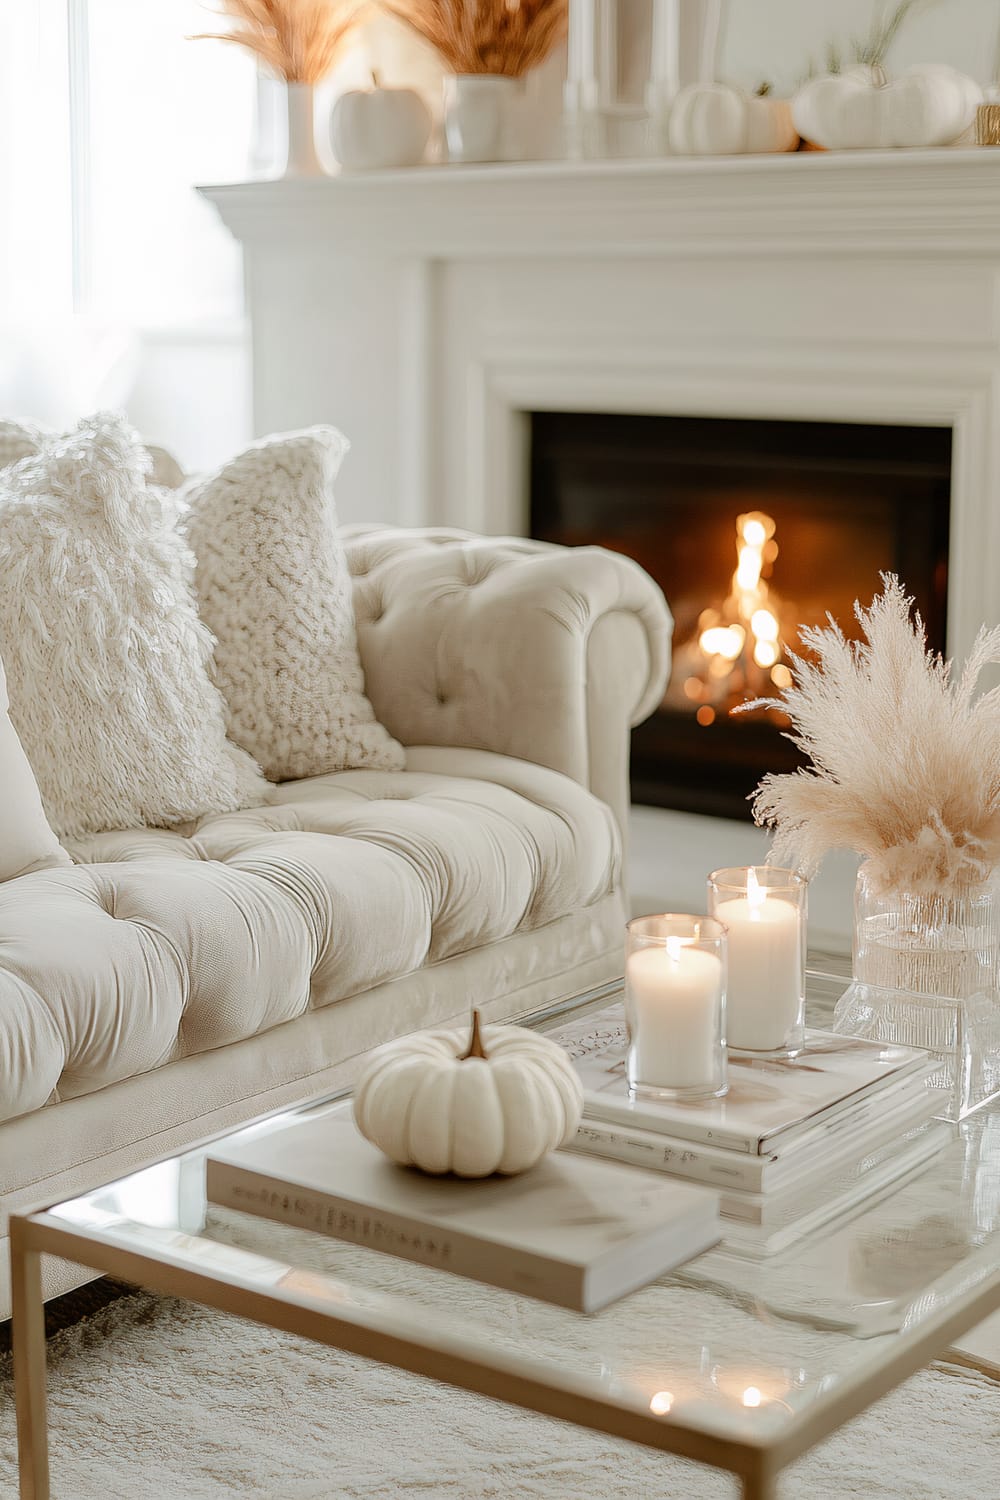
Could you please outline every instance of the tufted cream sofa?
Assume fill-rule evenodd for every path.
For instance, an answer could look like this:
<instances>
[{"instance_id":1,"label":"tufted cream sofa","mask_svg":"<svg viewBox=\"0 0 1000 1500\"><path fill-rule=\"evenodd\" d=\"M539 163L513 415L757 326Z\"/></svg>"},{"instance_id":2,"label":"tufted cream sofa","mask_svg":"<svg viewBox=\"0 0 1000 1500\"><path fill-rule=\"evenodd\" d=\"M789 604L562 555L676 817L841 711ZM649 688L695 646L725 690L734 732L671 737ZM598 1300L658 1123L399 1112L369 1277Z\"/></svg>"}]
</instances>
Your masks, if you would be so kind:
<instances>
[{"instance_id":1,"label":"tufted cream sofa","mask_svg":"<svg viewBox=\"0 0 1000 1500\"><path fill-rule=\"evenodd\" d=\"M351 771L273 787L268 805L171 831L144 829L102 834L70 848L77 863L0 884L0 1207L8 1212L89 1188L246 1117L322 1091L347 1077L358 1054L395 1034L467 1014L473 1000L492 1018L508 1018L619 973L623 921L622 836L627 805L628 728L652 710L665 686L671 620L658 589L636 565L611 553L439 532L354 528L346 532L367 690L383 723L408 747L405 772ZM80 1279L73 1267L48 1266L50 1294ZM0 1317L7 1312L7 1283L0 1285Z\"/></svg>"}]
</instances>

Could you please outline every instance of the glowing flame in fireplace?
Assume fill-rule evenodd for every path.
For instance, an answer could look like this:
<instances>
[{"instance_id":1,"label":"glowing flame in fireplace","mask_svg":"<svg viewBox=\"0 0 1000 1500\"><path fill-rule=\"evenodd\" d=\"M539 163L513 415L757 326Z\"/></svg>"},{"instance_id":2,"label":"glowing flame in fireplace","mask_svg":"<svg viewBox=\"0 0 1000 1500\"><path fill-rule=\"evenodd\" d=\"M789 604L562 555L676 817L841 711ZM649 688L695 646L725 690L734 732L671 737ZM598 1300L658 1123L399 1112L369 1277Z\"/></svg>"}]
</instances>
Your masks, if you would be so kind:
<instances>
[{"instance_id":1,"label":"glowing flame in fireplace","mask_svg":"<svg viewBox=\"0 0 1000 1500\"><path fill-rule=\"evenodd\" d=\"M700 639L702 650L708 655L718 655L727 660L735 660L742 650L745 638L745 632L738 624L727 627L713 627L704 631Z\"/></svg>"},{"instance_id":2,"label":"glowing flame in fireplace","mask_svg":"<svg viewBox=\"0 0 1000 1500\"><path fill-rule=\"evenodd\" d=\"M727 604L738 619L727 625L713 625L701 631L699 644L706 657L720 657L729 662L737 661L749 639L753 659L758 667L767 670L778 664L781 652L779 619L768 606L769 588L762 578L765 564L777 556L777 545L773 540L776 527L773 519L760 511L739 516L737 523L737 567L732 579L732 593Z\"/></svg>"},{"instance_id":3,"label":"glowing flame in fireplace","mask_svg":"<svg viewBox=\"0 0 1000 1500\"><path fill-rule=\"evenodd\" d=\"M699 723L707 726L715 720L717 707L724 709L747 697L762 696L789 685L792 676L784 661L781 601L772 592L766 579L778 552L773 517L757 511L739 515L736 524L737 565L731 580L730 593L722 604L701 610L697 632L679 652L670 694L694 708Z\"/></svg>"}]
</instances>

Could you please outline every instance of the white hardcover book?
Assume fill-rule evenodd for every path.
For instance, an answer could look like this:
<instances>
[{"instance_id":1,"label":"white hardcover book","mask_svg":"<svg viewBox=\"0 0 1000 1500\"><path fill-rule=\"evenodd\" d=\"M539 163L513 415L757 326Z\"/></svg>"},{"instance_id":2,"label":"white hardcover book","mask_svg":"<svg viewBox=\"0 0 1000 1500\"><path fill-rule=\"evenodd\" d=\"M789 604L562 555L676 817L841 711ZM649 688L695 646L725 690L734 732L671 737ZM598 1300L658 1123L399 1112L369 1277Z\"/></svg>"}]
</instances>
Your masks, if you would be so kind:
<instances>
[{"instance_id":1,"label":"white hardcover book","mask_svg":"<svg viewBox=\"0 0 1000 1500\"><path fill-rule=\"evenodd\" d=\"M913 1177L954 1138L953 1131L941 1121L928 1121L906 1133L900 1140L882 1146L852 1168L774 1197L763 1197L745 1213L732 1211L741 1209L736 1194L723 1194L723 1212L728 1216L724 1229L724 1248L732 1253L759 1261L779 1254L817 1231L849 1221L854 1214L871 1208L877 1200Z\"/></svg>"},{"instance_id":2,"label":"white hardcover book","mask_svg":"<svg viewBox=\"0 0 1000 1500\"><path fill-rule=\"evenodd\" d=\"M777 1155L807 1130L833 1124L847 1110L900 1080L927 1073L930 1058L925 1051L808 1029L803 1050L789 1059L767 1059L730 1054L728 1065L728 1092L723 1098L689 1103L660 1101L630 1094L626 1076L627 1037L623 1007L619 1004L552 1034L565 1048L575 1064L584 1087L586 1117L606 1120L751 1155Z\"/></svg>"},{"instance_id":3,"label":"white hardcover book","mask_svg":"<svg viewBox=\"0 0 1000 1500\"><path fill-rule=\"evenodd\" d=\"M429 1176L393 1164L359 1134L347 1106L316 1119L297 1120L239 1143L220 1142L208 1154L206 1191L210 1202L311 1230L585 1312L594 1311L666 1273L720 1239L718 1194L665 1176L567 1152L555 1152L522 1176L476 1180Z\"/></svg>"},{"instance_id":4,"label":"white hardcover book","mask_svg":"<svg viewBox=\"0 0 1000 1500\"><path fill-rule=\"evenodd\" d=\"M919 1076L892 1087L838 1118L839 1129L830 1125L805 1133L781 1154L753 1155L687 1141L655 1131L584 1117L570 1148L704 1183L724 1193L728 1190L763 1195L782 1192L811 1175L824 1174L858 1159L885 1141L899 1138L907 1129L933 1115L939 1103Z\"/></svg>"}]
</instances>

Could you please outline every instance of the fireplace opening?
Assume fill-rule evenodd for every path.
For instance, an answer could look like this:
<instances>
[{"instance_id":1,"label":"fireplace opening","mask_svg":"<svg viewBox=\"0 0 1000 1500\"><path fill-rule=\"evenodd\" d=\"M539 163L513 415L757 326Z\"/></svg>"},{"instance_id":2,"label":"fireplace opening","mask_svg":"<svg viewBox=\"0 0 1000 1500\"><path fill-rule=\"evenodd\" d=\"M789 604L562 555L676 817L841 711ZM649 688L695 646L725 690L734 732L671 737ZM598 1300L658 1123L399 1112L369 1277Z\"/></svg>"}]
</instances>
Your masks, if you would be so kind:
<instances>
[{"instance_id":1,"label":"fireplace opening","mask_svg":"<svg viewBox=\"0 0 1000 1500\"><path fill-rule=\"evenodd\" d=\"M800 651L799 630L833 617L849 637L857 637L853 601L868 602L880 587L880 571L895 571L918 602L933 649L945 652L951 453L951 429L865 424L544 412L531 414L530 535L566 545L601 545L634 557L661 585L674 615L673 670L661 707L632 737L632 795L636 802L703 814L749 819L748 797L765 771L794 769L803 759L783 735L784 715L769 709L733 715L736 704L773 693L789 679L788 649Z\"/></svg>"}]
</instances>

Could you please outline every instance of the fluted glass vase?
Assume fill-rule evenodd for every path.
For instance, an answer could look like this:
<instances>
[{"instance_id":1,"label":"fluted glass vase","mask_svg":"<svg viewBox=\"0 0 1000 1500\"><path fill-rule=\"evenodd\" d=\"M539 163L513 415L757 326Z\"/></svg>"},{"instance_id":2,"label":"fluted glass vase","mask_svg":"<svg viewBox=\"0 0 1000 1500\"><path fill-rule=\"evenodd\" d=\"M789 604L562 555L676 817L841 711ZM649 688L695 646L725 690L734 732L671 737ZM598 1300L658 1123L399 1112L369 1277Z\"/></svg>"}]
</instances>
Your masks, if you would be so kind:
<instances>
[{"instance_id":1,"label":"fluted glass vase","mask_svg":"<svg viewBox=\"0 0 1000 1500\"><path fill-rule=\"evenodd\" d=\"M1000 1093L1000 997L997 990L1000 967L1000 891L993 881L931 895L878 891L866 866L861 867L856 884L853 962L853 982L837 1006L833 1025L836 1032L928 1049L940 1061L929 1083L940 1095L940 1116L957 1121Z\"/></svg>"}]
</instances>

